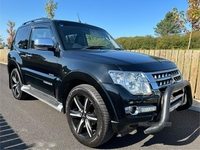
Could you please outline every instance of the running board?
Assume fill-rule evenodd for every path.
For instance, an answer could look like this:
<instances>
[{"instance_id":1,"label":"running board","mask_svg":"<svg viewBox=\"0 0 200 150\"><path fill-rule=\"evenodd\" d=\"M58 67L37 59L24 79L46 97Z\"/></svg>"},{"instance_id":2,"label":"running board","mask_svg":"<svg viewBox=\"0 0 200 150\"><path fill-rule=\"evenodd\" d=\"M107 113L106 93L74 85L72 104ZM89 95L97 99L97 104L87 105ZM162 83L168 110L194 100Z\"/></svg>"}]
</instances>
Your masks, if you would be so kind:
<instances>
[{"instance_id":1,"label":"running board","mask_svg":"<svg viewBox=\"0 0 200 150\"><path fill-rule=\"evenodd\" d=\"M55 98L45 93L34 88L29 85L23 85L21 88L22 91L29 94L29 95L33 96L38 99L54 108L55 109L61 112L63 112L63 107L62 103L58 102L59 101Z\"/></svg>"}]
</instances>

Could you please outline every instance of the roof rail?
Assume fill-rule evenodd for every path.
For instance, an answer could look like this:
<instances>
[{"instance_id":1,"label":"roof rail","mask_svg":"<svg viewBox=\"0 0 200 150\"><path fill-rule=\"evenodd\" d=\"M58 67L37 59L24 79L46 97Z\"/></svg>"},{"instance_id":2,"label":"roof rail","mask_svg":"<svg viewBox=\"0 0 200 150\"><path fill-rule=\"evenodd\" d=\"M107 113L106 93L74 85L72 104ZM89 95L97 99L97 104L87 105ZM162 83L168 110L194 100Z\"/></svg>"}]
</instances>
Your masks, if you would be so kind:
<instances>
[{"instance_id":1,"label":"roof rail","mask_svg":"<svg viewBox=\"0 0 200 150\"><path fill-rule=\"evenodd\" d=\"M39 18L37 19L31 20L24 23L22 24L25 25L33 22L37 22L45 20L51 20L47 18Z\"/></svg>"}]
</instances>

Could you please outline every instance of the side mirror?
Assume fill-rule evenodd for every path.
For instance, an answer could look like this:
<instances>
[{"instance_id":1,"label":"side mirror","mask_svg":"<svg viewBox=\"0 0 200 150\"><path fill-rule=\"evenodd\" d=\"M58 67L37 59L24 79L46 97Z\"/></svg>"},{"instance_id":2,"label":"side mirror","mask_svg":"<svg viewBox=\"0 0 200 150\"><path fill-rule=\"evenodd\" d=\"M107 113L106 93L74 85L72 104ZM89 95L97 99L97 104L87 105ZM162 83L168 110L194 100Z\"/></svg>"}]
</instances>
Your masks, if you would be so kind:
<instances>
[{"instance_id":1,"label":"side mirror","mask_svg":"<svg viewBox=\"0 0 200 150\"><path fill-rule=\"evenodd\" d=\"M54 47L54 43L52 39L48 38L39 38L34 40L34 45L35 49L47 50L56 49Z\"/></svg>"},{"instance_id":2,"label":"side mirror","mask_svg":"<svg viewBox=\"0 0 200 150\"><path fill-rule=\"evenodd\" d=\"M123 49L123 46L120 44L118 44L121 49Z\"/></svg>"}]
</instances>

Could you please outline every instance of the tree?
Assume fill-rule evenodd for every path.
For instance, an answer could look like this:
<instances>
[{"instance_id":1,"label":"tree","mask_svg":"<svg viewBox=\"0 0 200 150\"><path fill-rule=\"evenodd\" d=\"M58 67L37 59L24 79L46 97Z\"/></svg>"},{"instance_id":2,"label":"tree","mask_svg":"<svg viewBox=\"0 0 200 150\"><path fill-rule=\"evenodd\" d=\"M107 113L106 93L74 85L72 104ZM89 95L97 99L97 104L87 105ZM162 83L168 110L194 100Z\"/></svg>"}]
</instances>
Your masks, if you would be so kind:
<instances>
[{"instance_id":1,"label":"tree","mask_svg":"<svg viewBox=\"0 0 200 150\"><path fill-rule=\"evenodd\" d=\"M174 17L173 12L168 12L165 16L165 18L158 23L154 29L155 34L159 36L164 36L168 35L181 33L181 31L180 27L175 24L174 21Z\"/></svg>"},{"instance_id":2,"label":"tree","mask_svg":"<svg viewBox=\"0 0 200 150\"><path fill-rule=\"evenodd\" d=\"M188 0L188 3L189 5L187 10L186 13L183 11L178 11L178 9L176 8L173 9L174 17L175 15L175 20L174 20L176 25L180 27L185 33L191 35L189 36L188 45L188 49L190 49L191 42L192 36L192 34L195 30L198 31L200 30L200 0ZM186 29L188 28L186 27L189 22L190 26L190 29Z\"/></svg>"},{"instance_id":3,"label":"tree","mask_svg":"<svg viewBox=\"0 0 200 150\"><path fill-rule=\"evenodd\" d=\"M2 36L0 34L0 45L3 40Z\"/></svg>"},{"instance_id":4,"label":"tree","mask_svg":"<svg viewBox=\"0 0 200 150\"><path fill-rule=\"evenodd\" d=\"M8 37L7 41L8 46L11 46L13 40L16 30L14 29L15 25L15 23L9 20L7 24L9 27L9 29L7 29L7 33L9 34L9 39Z\"/></svg>"},{"instance_id":5,"label":"tree","mask_svg":"<svg viewBox=\"0 0 200 150\"><path fill-rule=\"evenodd\" d=\"M4 49L2 48L4 47L2 42L3 40L2 36L0 34L0 49Z\"/></svg>"},{"instance_id":6,"label":"tree","mask_svg":"<svg viewBox=\"0 0 200 150\"><path fill-rule=\"evenodd\" d=\"M55 9L56 11L58 3L57 1L55 4L53 0L49 0L46 4L45 2L45 10L47 14L47 18L54 19L55 13Z\"/></svg>"}]
</instances>

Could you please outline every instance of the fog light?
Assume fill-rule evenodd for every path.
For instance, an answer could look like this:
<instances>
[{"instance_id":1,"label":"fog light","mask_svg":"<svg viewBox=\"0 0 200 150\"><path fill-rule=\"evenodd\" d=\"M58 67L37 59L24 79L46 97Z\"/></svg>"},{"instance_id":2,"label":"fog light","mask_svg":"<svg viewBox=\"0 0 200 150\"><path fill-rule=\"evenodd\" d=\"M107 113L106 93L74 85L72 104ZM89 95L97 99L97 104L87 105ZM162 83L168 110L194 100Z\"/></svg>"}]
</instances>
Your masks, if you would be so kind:
<instances>
[{"instance_id":1,"label":"fog light","mask_svg":"<svg viewBox=\"0 0 200 150\"><path fill-rule=\"evenodd\" d=\"M128 106L130 107L125 107L125 110L126 114L134 114L135 110L133 107L135 106Z\"/></svg>"},{"instance_id":2,"label":"fog light","mask_svg":"<svg viewBox=\"0 0 200 150\"><path fill-rule=\"evenodd\" d=\"M140 110L141 113L150 112L156 111L156 106L150 105L148 106L139 106Z\"/></svg>"},{"instance_id":3,"label":"fog light","mask_svg":"<svg viewBox=\"0 0 200 150\"><path fill-rule=\"evenodd\" d=\"M125 113L131 115L136 115L140 113L143 113L156 111L157 107L156 109L156 106L150 105L146 106L131 106L125 107Z\"/></svg>"}]
</instances>

